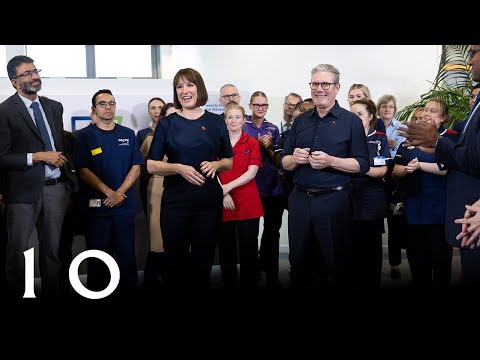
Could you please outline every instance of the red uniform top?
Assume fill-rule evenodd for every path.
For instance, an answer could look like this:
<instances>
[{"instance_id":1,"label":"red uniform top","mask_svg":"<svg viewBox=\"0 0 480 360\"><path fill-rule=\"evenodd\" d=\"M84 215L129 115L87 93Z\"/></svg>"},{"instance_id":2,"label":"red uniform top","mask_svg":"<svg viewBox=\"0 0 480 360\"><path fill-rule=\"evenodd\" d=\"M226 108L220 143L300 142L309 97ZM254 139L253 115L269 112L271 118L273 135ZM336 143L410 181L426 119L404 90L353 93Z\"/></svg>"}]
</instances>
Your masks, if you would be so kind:
<instances>
[{"instance_id":1,"label":"red uniform top","mask_svg":"<svg viewBox=\"0 0 480 360\"><path fill-rule=\"evenodd\" d=\"M235 205L235 210L230 210L223 208L223 221L244 220L248 219L259 218L264 215L261 201L255 178L249 181L249 182L230 191L230 194L234 201ZM220 173L219 176L222 184L226 184L236 179L245 173L248 169L248 165L253 165L262 166L262 160L260 152L259 142L254 138L247 135L242 131L241 137L233 148L234 155L232 168L228 171Z\"/></svg>"}]
</instances>

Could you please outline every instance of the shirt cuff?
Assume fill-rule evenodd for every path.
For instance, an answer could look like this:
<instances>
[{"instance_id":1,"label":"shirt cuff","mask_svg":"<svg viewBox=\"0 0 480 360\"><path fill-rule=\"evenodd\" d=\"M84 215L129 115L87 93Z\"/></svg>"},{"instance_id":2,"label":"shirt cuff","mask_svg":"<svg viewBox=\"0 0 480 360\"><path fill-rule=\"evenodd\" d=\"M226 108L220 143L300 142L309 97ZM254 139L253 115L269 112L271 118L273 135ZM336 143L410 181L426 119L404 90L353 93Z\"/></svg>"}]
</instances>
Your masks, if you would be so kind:
<instances>
[{"instance_id":1,"label":"shirt cuff","mask_svg":"<svg viewBox=\"0 0 480 360\"><path fill-rule=\"evenodd\" d=\"M33 166L33 153L27 153L27 165L29 166Z\"/></svg>"}]
</instances>

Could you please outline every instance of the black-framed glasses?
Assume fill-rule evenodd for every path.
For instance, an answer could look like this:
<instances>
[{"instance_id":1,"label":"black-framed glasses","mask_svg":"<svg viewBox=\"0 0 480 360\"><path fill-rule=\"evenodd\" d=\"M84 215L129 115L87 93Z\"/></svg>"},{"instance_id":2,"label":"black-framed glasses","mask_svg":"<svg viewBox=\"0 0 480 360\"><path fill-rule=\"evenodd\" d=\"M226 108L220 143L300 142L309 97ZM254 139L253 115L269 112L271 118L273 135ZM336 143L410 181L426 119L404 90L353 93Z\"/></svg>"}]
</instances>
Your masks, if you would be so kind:
<instances>
[{"instance_id":1,"label":"black-framed glasses","mask_svg":"<svg viewBox=\"0 0 480 360\"><path fill-rule=\"evenodd\" d=\"M332 85L337 84L334 82L320 82L322 83L316 82L310 82L309 84L312 90L317 90L320 85L323 90L328 90L331 86Z\"/></svg>"},{"instance_id":2,"label":"black-framed glasses","mask_svg":"<svg viewBox=\"0 0 480 360\"><path fill-rule=\"evenodd\" d=\"M469 49L467 53L470 61L471 60L472 60L476 53L480 51L480 49L470 49L470 51Z\"/></svg>"},{"instance_id":3,"label":"black-framed glasses","mask_svg":"<svg viewBox=\"0 0 480 360\"><path fill-rule=\"evenodd\" d=\"M284 105L287 107L295 107L296 105L297 104L293 104L289 102L285 102Z\"/></svg>"},{"instance_id":4,"label":"black-framed glasses","mask_svg":"<svg viewBox=\"0 0 480 360\"><path fill-rule=\"evenodd\" d=\"M267 109L269 105L269 104L251 104L254 109L260 109L258 108Z\"/></svg>"},{"instance_id":5,"label":"black-framed glasses","mask_svg":"<svg viewBox=\"0 0 480 360\"><path fill-rule=\"evenodd\" d=\"M97 105L103 108L106 108L108 104L110 107L114 107L116 106L116 102L114 101L106 102L108 101L101 101L96 104Z\"/></svg>"},{"instance_id":6,"label":"black-framed glasses","mask_svg":"<svg viewBox=\"0 0 480 360\"><path fill-rule=\"evenodd\" d=\"M222 98L226 100L233 99L237 98L239 95L238 93L233 93L235 94L228 94L221 96Z\"/></svg>"},{"instance_id":7,"label":"black-framed glasses","mask_svg":"<svg viewBox=\"0 0 480 360\"><path fill-rule=\"evenodd\" d=\"M38 75L43 70L39 69L35 69L31 71L26 71L12 78L12 80L15 79L22 77L30 77L34 74Z\"/></svg>"}]
</instances>

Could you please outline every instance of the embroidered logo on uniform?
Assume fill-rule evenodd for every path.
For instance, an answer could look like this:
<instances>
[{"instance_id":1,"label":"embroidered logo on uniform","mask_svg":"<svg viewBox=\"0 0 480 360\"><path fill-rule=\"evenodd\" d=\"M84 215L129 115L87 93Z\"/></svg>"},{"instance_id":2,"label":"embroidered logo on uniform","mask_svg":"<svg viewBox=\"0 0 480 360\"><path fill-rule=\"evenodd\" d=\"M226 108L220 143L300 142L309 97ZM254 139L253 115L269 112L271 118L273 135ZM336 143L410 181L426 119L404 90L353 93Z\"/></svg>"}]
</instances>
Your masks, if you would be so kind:
<instances>
[{"instance_id":1,"label":"embroidered logo on uniform","mask_svg":"<svg viewBox=\"0 0 480 360\"><path fill-rule=\"evenodd\" d=\"M411 146L407 147L407 150L411 150L415 149L415 146Z\"/></svg>"},{"instance_id":2,"label":"embroidered logo on uniform","mask_svg":"<svg viewBox=\"0 0 480 360\"><path fill-rule=\"evenodd\" d=\"M99 154L102 153L102 149L103 148L99 147L98 148L91 150L91 154L94 156Z\"/></svg>"},{"instance_id":3,"label":"embroidered logo on uniform","mask_svg":"<svg viewBox=\"0 0 480 360\"><path fill-rule=\"evenodd\" d=\"M129 146L129 139L127 138L125 139L118 139L120 147L121 146Z\"/></svg>"}]
</instances>

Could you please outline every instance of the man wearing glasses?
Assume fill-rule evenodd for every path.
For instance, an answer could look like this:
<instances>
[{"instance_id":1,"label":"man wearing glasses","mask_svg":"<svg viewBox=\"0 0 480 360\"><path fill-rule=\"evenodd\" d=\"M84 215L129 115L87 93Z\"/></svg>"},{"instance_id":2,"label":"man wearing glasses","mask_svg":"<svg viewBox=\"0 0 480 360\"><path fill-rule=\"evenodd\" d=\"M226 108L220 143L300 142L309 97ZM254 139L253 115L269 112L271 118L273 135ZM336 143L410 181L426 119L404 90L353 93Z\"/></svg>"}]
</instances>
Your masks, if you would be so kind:
<instances>
[{"instance_id":1,"label":"man wearing glasses","mask_svg":"<svg viewBox=\"0 0 480 360\"><path fill-rule=\"evenodd\" d=\"M331 284L335 288L349 289L352 285L351 266L351 239L350 232L352 215L349 195L347 190L351 177L354 173L365 174L369 169L369 162L366 138L361 120L358 116L339 106L336 97L340 89L339 72L332 64L320 64L312 69L310 87L315 108L296 117L281 155L282 163L285 170L294 171L293 181L295 186L289 197L289 214L288 221L292 288L300 290L304 290L312 286L313 276L309 261L314 242L318 243L327 266Z\"/></svg>"},{"instance_id":2,"label":"man wearing glasses","mask_svg":"<svg viewBox=\"0 0 480 360\"><path fill-rule=\"evenodd\" d=\"M473 221L479 217L477 211L466 209L466 205L480 205L480 97L477 96L463 130L457 143L453 142L445 137L441 137L434 126L424 121L416 123L406 123L405 127L399 128L401 135L407 138L404 146L424 146L434 151L437 162L444 165L448 168L447 177L447 204L445 228L447 242L454 247L460 247L463 280L463 284L466 288L479 290L480 286L480 242L477 231L475 236L471 236L477 226L471 226ZM468 53L469 59L467 64L471 66L472 80L480 83L480 45L472 45Z\"/></svg>"},{"instance_id":3,"label":"man wearing glasses","mask_svg":"<svg viewBox=\"0 0 480 360\"><path fill-rule=\"evenodd\" d=\"M43 295L57 295L59 290L58 284L60 265L58 250L62 223L67 203L68 191L75 174L64 169L67 159L62 153L63 107L59 102L36 95L43 85L38 70L34 64L34 60L29 57L21 55L12 58L7 65L7 72L16 93L0 104L0 168L5 174L4 200L6 208L8 240L7 251L7 274L9 294L14 297L24 297L25 268L24 251L28 250L28 241L35 227L39 241L40 274Z\"/></svg>"},{"instance_id":4,"label":"man wearing glasses","mask_svg":"<svg viewBox=\"0 0 480 360\"><path fill-rule=\"evenodd\" d=\"M130 292L136 288L137 282L137 270L135 252L135 230L134 226L135 208L135 196L132 187L140 173L140 166L145 162L136 143L136 137L133 130L115 123L114 119L116 107L116 102L110 90L104 89L96 92L92 98L92 112L96 115L97 121L78 132L75 138L74 162L79 170L80 184L83 188L87 198L88 204L86 227L86 246L88 250L101 250L115 257L120 270L120 290ZM88 265L87 286L90 290L97 291L104 290L109 283L110 277L109 271L105 264L95 258L88 258Z\"/></svg>"},{"instance_id":5,"label":"man wearing glasses","mask_svg":"<svg viewBox=\"0 0 480 360\"><path fill-rule=\"evenodd\" d=\"M241 97L238 90L235 85L229 84L224 84L220 89L220 95L219 100L223 107L225 108L231 103L241 104L240 103ZM224 113L221 114L223 119Z\"/></svg>"}]
</instances>

